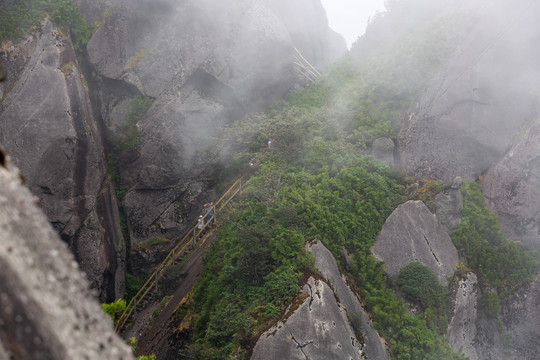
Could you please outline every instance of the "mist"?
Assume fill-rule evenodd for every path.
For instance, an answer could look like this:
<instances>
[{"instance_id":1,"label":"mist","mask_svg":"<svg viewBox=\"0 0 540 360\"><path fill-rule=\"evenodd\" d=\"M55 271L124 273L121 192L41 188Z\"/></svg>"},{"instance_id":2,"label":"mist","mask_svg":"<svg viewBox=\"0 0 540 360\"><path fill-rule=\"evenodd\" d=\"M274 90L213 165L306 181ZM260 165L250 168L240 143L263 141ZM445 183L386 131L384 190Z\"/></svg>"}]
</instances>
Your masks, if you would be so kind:
<instances>
[{"instance_id":1,"label":"mist","mask_svg":"<svg viewBox=\"0 0 540 360\"><path fill-rule=\"evenodd\" d=\"M219 357L262 355L289 359L296 350L311 358L331 358L339 350L313 344L346 344L351 355L377 348L377 358L389 359L396 356L456 359L460 350L472 360L496 358L534 359L540 349L535 340L540 334L538 262L540 258L540 93L537 86L540 81L540 3L528 0L511 1L405 0L374 1L248 0L223 2L219 0L156 1L76 0L29 2L3 1L0 16L0 142L0 171L12 183L21 174L52 228L79 263L102 304L136 293L137 281L144 282L180 238L189 233L205 204L218 199L238 178L243 177L242 189L232 207L218 214L219 230L208 230L208 257L203 264L201 247L194 260L172 264L150 302L155 309L174 306L176 312L156 312L159 322L180 330L171 335L165 327L156 339L138 334L142 351L164 358ZM332 288L333 278L346 277L345 287L363 304L344 306ZM335 318L298 316L304 310L323 309L318 290L341 315ZM291 341L291 321L282 323L283 338L268 328L295 312L301 323ZM316 273L314 264L340 262L335 274ZM429 279L430 291L413 281L421 275ZM180 302L188 293L186 277L194 288L189 302ZM12 330L0 326L0 339L10 338ZM2 340L0 354L15 350ZM325 330L304 336L301 328ZM136 319L138 330L148 327L141 318ZM344 332L327 331L332 322ZM419 347L414 332L426 341ZM0 262L12 261L5 251ZM306 241L318 252L307 252ZM35 261L50 262L47 255Z\"/></svg>"}]
</instances>

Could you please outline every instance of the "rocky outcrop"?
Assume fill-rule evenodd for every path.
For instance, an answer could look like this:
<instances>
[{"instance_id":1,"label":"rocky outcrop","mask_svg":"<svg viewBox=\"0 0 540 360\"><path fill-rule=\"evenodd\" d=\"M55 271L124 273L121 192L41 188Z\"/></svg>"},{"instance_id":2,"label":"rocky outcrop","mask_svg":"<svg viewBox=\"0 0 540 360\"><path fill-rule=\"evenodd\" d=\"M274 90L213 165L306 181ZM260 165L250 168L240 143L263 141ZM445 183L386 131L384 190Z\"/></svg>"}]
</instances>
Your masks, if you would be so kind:
<instances>
[{"instance_id":1,"label":"rocky outcrop","mask_svg":"<svg viewBox=\"0 0 540 360\"><path fill-rule=\"evenodd\" d=\"M121 156L122 178L130 190L124 203L131 238L134 244L156 237L179 237L198 213L197 205L212 199L208 191L217 163L227 154L212 150L200 155L221 132L222 128L251 111L264 109L290 91L310 82L295 64L307 61L320 68L346 50L343 40L337 41L329 28L320 2L297 2L245 0L226 3L216 0L193 0L178 2L167 0L133 2L122 0L99 1L79 0L78 4L90 21L99 19L103 23L87 45L89 60L95 71L95 81L99 86L103 121L113 136L118 136L129 109L129 103L136 95L154 99L151 108L135 125L141 133L136 144ZM180 203L195 205L182 214ZM297 25L299 20L305 22L304 32Z\"/></svg>"},{"instance_id":2,"label":"rocky outcrop","mask_svg":"<svg viewBox=\"0 0 540 360\"><path fill-rule=\"evenodd\" d=\"M535 250L540 258L540 125L538 121L525 133L520 141L484 176L484 180L480 183L489 207L495 212L504 231L510 240L518 241Z\"/></svg>"},{"instance_id":3,"label":"rocky outcrop","mask_svg":"<svg viewBox=\"0 0 540 360\"><path fill-rule=\"evenodd\" d=\"M24 176L30 189L39 199L39 204L63 239L69 244L84 271L88 274L94 288L98 289L103 300L113 300L123 294L124 263L125 253L122 235L119 226L119 216L112 185L106 179L106 167L100 135L96 126L83 77L78 68L74 51L69 40L58 31L50 21L46 20L41 29L4 56L9 68L21 71L16 78L9 78L0 105L0 142L12 157Z\"/></svg>"},{"instance_id":4,"label":"rocky outcrop","mask_svg":"<svg viewBox=\"0 0 540 360\"><path fill-rule=\"evenodd\" d=\"M368 314L362 307L358 298L351 290L343 276L338 269L336 261L331 252L320 242L316 242L308 245L308 250L311 251L315 258L315 266L331 286L336 296L340 303L345 309L348 317L357 334L359 334L363 341L363 351L367 359L389 360L390 356L388 350L384 341L373 327Z\"/></svg>"},{"instance_id":5,"label":"rocky outcrop","mask_svg":"<svg viewBox=\"0 0 540 360\"><path fill-rule=\"evenodd\" d=\"M450 232L455 230L460 226L463 210L463 205L461 191L462 179L457 176L449 188L444 190L435 196L433 200L436 208L435 214L440 224L446 228Z\"/></svg>"},{"instance_id":6,"label":"rocky outcrop","mask_svg":"<svg viewBox=\"0 0 540 360\"><path fill-rule=\"evenodd\" d=\"M469 273L465 279L460 279L458 285L455 301L454 313L447 330L446 337L454 352L461 352L472 360L479 360L475 348L477 310L478 296L478 282L475 273Z\"/></svg>"},{"instance_id":7,"label":"rocky outcrop","mask_svg":"<svg viewBox=\"0 0 540 360\"><path fill-rule=\"evenodd\" d=\"M385 268L391 276L397 275L401 268L412 262L418 262L430 268L437 276L440 282L445 285L449 282L447 278L453 276L455 268L458 262L458 253L447 232L439 223L437 219L421 201L409 201L397 207L387 219L375 244L371 250L377 260L385 261Z\"/></svg>"},{"instance_id":8,"label":"rocky outcrop","mask_svg":"<svg viewBox=\"0 0 540 360\"><path fill-rule=\"evenodd\" d=\"M324 280L309 279L302 292L306 294L306 298L296 310L284 321L280 321L266 332L262 334L254 349L252 359L331 359L391 359L383 340L372 326L368 315L363 309L358 299L345 282L330 251L318 241L307 246L316 258L316 268L322 273Z\"/></svg>"},{"instance_id":9,"label":"rocky outcrop","mask_svg":"<svg viewBox=\"0 0 540 360\"><path fill-rule=\"evenodd\" d=\"M307 358L315 360L332 359L366 359L362 352L362 344L358 341L348 320L345 309L337 303L332 289L324 282L310 278L302 291L307 297L297 310L284 322L279 322L266 332L262 334L253 351L252 360L275 359L294 359L303 360Z\"/></svg>"},{"instance_id":10,"label":"rocky outcrop","mask_svg":"<svg viewBox=\"0 0 540 360\"><path fill-rule=\"evenodd\" d=\"M525 122L538 113L533 90L540 79L540 71L537 65L540 58L540 52L535 45L538 34L535 24L540 12L540 4L524 0L514 2L502 1L492 6L476 5L477 20L467 39L453 54L446 69L433 80L419 101L409 122L405 124L398 137L401 165L407 174L420 178L442 179L449 182L457 176L461 176L468 180L475 179L496 162L511 145L514 136Z\"/></svg>"},{"instance_id":11,"label":"rocky outcrop","mask_svg":"<svg viewBox=\"0 0 540 360\"><path fill-rule=\"evenodd\" d=\"M52 228L44 214L38 209L35 197L23 186L17 170L9 165L1 153L0 180L0 265L2 269L0 273L0 359L31 359L133 359L131 350L114 332L111 321L104 313L97 302L94 292L90 290L84 274L80 272L73 256Z\"/></svg>"}]
</instances>

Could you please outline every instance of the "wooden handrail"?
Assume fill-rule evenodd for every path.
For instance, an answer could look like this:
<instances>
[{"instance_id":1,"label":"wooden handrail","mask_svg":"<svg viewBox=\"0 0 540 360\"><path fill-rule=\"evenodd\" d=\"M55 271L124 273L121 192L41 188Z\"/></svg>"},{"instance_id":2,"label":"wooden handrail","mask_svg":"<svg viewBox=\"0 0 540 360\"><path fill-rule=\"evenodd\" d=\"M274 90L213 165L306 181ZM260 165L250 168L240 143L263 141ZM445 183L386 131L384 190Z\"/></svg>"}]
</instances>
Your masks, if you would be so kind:
<instances>
[{"instance_id":1,"label":"wooden handrail","mask_svg":"<svg viewBox=\"0 0 540 360\"><path fill-rule=\"evenodd\" d=\"M133 298L131 300L119 318L114 329L118 334L124 326L136 307L144 298L158 281L159 273L161 271L170 264L174 264L174 262L186 249L190 245L192 241L199 238L211 221L215 219L218 205L232 192L232 196L231 194L219 208L222 209L241 191L243 177L239 177L220 198L214 205L214 213L210 219L204 224L203 228L198 231L197 225L191 227L174 247L170 251L165 258L156 268ZM206 217L209 211L205 212ZM239 185L237 189L234 188Z\"/></svg>"}]
</instances>

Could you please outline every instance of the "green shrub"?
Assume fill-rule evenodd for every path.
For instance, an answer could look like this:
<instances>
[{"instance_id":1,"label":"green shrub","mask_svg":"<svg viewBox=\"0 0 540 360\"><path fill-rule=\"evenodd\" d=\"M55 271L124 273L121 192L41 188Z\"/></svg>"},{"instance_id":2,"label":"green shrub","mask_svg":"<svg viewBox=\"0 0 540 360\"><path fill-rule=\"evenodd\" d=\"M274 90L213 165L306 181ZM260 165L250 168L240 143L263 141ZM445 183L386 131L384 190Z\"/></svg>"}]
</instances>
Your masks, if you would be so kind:
<instances>
[{"instance_id":1,"label":"green shrub","mask_svg":"<svg viewBox=\"0 0 540 360\"><path fill-rule=\"evenodd\" d=\"M439 293L444 293L445 288L441 286L435 274L427 267L417 262L412 262L401 269L398 275L397 283L401 288L408 299L419 305L424 309L435 305L437 297Z\"/></svg>"},{"instance_id":2,"label":"green shrub","mask_svg":"<svg viewBox=\"0 0 540 360\"><path fill-rule=\"evenodd\" d=\"M101 304L102 308L105 312L105 313L111 317L116 324L116 320L117 322L116 316L120 314L119 313L124 311L126 308L127 304L125 300L123 299L117 299L117 300L111 303L107 304L105 303Z\"/></svg>"},{"instance_id":3,"label":"green shrub","mask_svg":"<svg viewBox=\"0 0 540 360\"><path fill-rule=\"evenodd\" d=\"M126 276L126 283L125 298L129 301L138 293L144 283L144 281L131 274L128 273Z\"/></svg>"}]
</instances>

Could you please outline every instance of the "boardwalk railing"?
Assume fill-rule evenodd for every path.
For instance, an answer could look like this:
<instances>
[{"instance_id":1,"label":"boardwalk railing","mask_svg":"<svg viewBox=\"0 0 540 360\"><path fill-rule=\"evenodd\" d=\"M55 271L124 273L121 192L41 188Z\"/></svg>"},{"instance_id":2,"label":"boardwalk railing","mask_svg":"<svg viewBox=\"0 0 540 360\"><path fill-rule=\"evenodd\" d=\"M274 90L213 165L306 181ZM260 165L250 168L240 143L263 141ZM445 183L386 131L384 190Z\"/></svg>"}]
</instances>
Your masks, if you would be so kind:
<instances>
[{"instance_id":1,"label":"boardwalk railing","mask_svg":"<svg viewBox=\"0 0 540 360\"><path fill-rule=\"evenodd\" d=\"M239 177L234 183L221 197L214 205L212 216L207 219L208 212L203 215L206 221L203 227L199 230L197 225L193 226L178 242L172 249L165 258L156 268L135 296L131 300L124 311L119 318L114 330L118 333L122 330L130 316L133 314L136 308L149 293L153 287L157 287L158 281L164 269L171 265L189 248L193 247L204 235L206 229L211 222L215 222L217 214L221 212L224 208L242 189L243 178Z\"/></svg>"}]
</instances>

